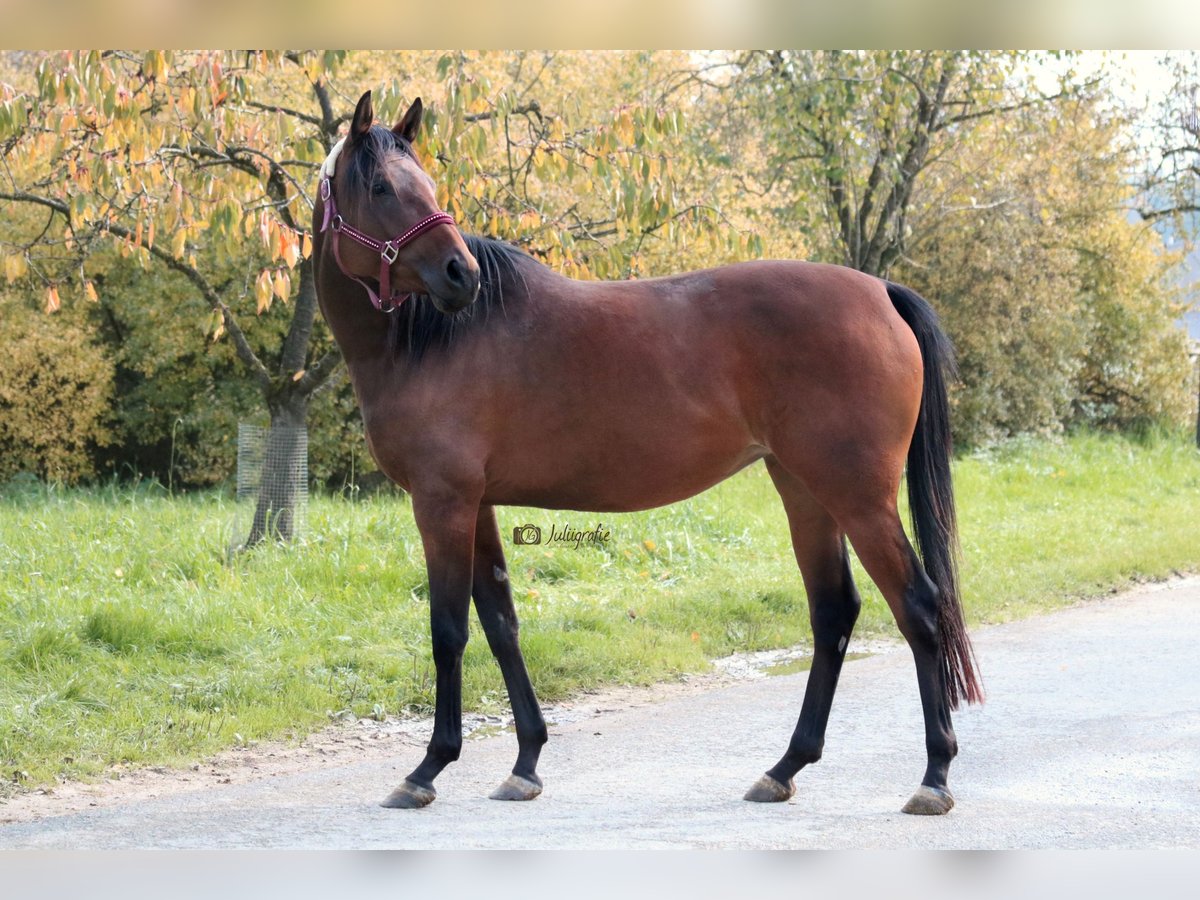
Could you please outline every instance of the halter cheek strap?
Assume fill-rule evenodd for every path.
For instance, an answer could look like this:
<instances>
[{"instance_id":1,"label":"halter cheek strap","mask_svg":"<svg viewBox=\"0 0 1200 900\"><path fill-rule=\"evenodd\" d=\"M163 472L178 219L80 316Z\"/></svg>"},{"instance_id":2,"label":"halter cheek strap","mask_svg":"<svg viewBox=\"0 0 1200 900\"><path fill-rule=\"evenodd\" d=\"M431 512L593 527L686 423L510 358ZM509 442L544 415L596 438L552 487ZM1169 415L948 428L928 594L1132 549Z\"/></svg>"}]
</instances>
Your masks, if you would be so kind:
<instances>
[{"instance_id":1,"label":"halter cheek strap","mask_svg":"<svg viewBox=\"0 0 1200 900\"><path fill-rule=\"evenodd\" d=\"M390 280L390 268L402 248L430 229L444 224L453 226L455 222L449 214L439 211L429 215L395 238L382 242L346 223L338 212L329 175L323 174L320 185L320 195L324 205L324 210L320 231L332 230L332 242L335 259L342 273L364 287L375 309L386 312L392 312L408 298L408 294L396 294L391 291ZM340 255L339 238L343 234L380 255L379 288L378 294L366 281L351 273L344 264Z\"/></svg>"}]
</instances>

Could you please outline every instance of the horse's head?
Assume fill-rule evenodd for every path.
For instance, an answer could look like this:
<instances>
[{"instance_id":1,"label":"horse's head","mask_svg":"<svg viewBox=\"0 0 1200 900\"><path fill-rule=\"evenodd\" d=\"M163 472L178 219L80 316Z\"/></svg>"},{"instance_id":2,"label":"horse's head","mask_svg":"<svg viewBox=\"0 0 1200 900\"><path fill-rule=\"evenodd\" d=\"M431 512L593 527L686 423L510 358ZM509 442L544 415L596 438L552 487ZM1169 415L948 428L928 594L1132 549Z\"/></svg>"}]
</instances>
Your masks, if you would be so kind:
<instances>
[{"instance_id":1,"label":"horse's head","mask_svg":"<svg viewBox=\"0 0 1200 900\"><path fill-rule=\"evenodd\" d=\"M411 148L422 118L422 104L418 98L391 131L374 124L370 91L362 96L355 111L347 138L322 169L322 178L329 177L329 196L324 203L337 214L326 216L336 234L335 245L339 265L347 275L360 279L379 279L381 300L386 306L395 294L412 293L428 294L440 312L451 314L470 306L479 290L479 268L450 217L438 210L433 181L423 169Z\"/></svg>"}]
</instances>

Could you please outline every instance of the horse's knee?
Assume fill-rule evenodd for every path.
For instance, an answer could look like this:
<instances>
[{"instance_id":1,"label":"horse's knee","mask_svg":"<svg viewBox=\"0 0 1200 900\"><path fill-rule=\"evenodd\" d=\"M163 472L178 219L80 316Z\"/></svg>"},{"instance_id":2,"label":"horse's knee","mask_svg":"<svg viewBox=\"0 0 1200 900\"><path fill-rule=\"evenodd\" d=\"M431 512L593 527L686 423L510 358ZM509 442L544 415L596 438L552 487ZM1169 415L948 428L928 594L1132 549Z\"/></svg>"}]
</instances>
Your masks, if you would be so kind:
<instances>
[{"instance_id":1,"label":"horse's knee","mask_svg":"<svg viewBox=\"0 0 1200 900\"><path fill-rule=\"evenodd\" d=\"M810 599L810 620L813 632L814 648L834 649L839 652L844 650L855 625L861 609L861 600L852 582L835 594L817 595Z\"/></svg>"},{"instance_id":2,"label":"horse's knee","mask_svg":"<svg viewBox=\"0 0 1200 900\"><path fill-rule=\"evenodd\" d=\"M861 610L861 599L853 581L847 554L843 544L841 556L840 570L835 577L831 572L826 579L827 583L819 587L810 586L809 610L814 639L814 648L832 648L840 651L844 649Z\"/></svg>"},{"instance_id":3,"label":"horse's knee","mask_svg":"<svg viewBox=\"0 0 1200 900\"><path fill-rule=\"evenodd\" d=\"M494 653L498 655L505 652L514 652L519 646L519 624L516 616L502 611L493 611L487 620L481 614L481 621L485 626L484 631L490 647Z\"/></svg>"},{"instance_id":4,"label":"horse's knee","mask_svg":"<svg viewBox=\"0 0 1200 900\"><path fill-rule=\"evenodd\" d=\"M431 629L431 638L434 664L439 668L448 665L455 665L460 661L465 650L468 638L468 632L465 624L447 620L448 621L435 621Z\"/></svg>"}]
</instances>

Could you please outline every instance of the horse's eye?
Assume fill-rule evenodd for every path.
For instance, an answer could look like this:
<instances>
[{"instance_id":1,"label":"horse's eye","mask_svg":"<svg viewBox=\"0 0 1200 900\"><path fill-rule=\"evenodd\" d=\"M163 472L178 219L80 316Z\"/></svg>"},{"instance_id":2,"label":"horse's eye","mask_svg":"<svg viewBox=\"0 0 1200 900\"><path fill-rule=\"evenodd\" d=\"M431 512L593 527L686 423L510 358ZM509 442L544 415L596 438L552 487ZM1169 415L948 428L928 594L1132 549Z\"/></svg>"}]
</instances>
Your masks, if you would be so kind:
<instances>
[{"instance_id":1,"label":"horse's eye","mask_svg":"<svg viewBox=\"0 0 1200 900\"><path fill-rule=\"evenodd\" d=\"M375 195L382 195L386 193L387 189L386 185L381 182L377 182L372 185L372 193Z\"/></svg>"}]
</instances>

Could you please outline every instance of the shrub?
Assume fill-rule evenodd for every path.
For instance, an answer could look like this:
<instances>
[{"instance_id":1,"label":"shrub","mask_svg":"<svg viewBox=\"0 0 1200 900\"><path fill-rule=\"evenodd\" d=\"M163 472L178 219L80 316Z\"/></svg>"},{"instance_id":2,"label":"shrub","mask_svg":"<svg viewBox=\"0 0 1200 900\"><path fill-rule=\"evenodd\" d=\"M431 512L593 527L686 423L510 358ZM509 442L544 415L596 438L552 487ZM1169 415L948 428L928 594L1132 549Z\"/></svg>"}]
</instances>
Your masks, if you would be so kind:
<instances>
[{"instance_id":1,"label":"shrub","mask_svg":"<svg viewBox=\"0 0 1200 900\"><path fill-rule=\"evenodd\" d=\"M15 298L0 296L0 423L0 481L27 471L47 480L73 483L95 475L95 450L110 443L109 414L113 388L113 365L90 339L87 327L65 314L50 316L33 310Z\"/></svg>"}]
</instances>

